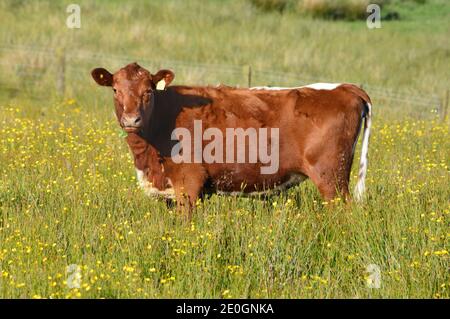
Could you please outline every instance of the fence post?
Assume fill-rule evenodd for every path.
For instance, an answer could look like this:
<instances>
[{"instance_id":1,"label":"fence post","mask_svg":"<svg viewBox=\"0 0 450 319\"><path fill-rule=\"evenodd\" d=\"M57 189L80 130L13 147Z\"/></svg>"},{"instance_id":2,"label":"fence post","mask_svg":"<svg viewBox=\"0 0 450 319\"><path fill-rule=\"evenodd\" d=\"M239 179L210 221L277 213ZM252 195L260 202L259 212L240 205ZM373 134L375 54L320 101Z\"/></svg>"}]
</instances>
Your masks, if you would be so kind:
<instances>
[{"instance_id":1,"label":"fence post","mask_svg":"<svg viewBox=\"0 0 450 319\"><path fill-rule=\"evenodd\" d=\"M449 89L447 89L444 95L442 103L441 112L441 120L444 121L445 121L447 117L447 113L449 104Z\"/></svg>"},{"instance_id":2,"label":"fence post","mask_svg":"<svg viewBox=\"0 0 450 319\"><path fill-rule=\"evenodd\" d=\"M248 85L249 89L251 87L252 75L252 69L250 65L248 67Z\"/></svg>"},{"instance_id":3,"label":"fence post","mask_svg":"<svg viewBox=\"0 0 450 319\"><path fill-rule=\"evenodd\" d=\"M64 96L65 94L65 89L66 57L65 51L66 50L62 49L57 51L56 56L57 60L56 81L57 91L60 96Z\"/></svg>"}]
</instances>

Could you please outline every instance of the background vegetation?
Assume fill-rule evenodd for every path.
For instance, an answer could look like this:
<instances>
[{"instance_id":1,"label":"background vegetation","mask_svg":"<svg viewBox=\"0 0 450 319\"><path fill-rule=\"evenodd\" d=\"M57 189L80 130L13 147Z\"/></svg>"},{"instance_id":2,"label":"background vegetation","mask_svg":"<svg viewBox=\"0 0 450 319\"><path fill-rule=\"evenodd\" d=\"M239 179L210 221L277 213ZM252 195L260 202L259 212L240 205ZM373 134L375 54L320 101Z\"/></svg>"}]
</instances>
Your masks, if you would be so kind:
<instances>
[{"instance_id":1,"label":"background vegetation","mask_svg":"<svg viewBox=\"0 0 450 319\"><path fill-rule=\"evenodd\" d=\"M450 3L444 0L429 0L423 4L412 1L389 1L382 8L400 13L400 21L382 21L382 29L368 30L364 20L336 21L314 17L297 9L263 10L253 1L79 1L82 9L82 27L78 31L65 28L67 1L1 1L0 3L0 277L0 298L159 297L235 297L415 298L449 298L450 133L448 121L440 121L432 104L417 110L416 106L378 98L377 90L373 90L375 119L370 147L367 202L362 206L323 202L317 191L309 181L283 195L264 200L215 196L199 203L192 222L188 224L163 203L148 198L138 189L131 158L114 117L110 90L95 85L88 73L93 67L102 66L114 71L134 57L154 72L161 67L170 67L176 72L176 83L247 85L247 64L260 71L253 79L253 85L298 85L297 80L281 75L296 73L299 79L318 79L322 81L363 83L413 95L441 95L449 88L448 69L450 62ZM57 93L58 58L63 51L67 52L66 88L63 95ZM381 270L381 289L368 288L369 274L366 270L373 263ZM79 288L68 288L67 265L80 267L81 283ZM229 72L229 64L242 68L242 72ZM205 62L215 67L194 67Z\"/></svg>"}]
</instances>

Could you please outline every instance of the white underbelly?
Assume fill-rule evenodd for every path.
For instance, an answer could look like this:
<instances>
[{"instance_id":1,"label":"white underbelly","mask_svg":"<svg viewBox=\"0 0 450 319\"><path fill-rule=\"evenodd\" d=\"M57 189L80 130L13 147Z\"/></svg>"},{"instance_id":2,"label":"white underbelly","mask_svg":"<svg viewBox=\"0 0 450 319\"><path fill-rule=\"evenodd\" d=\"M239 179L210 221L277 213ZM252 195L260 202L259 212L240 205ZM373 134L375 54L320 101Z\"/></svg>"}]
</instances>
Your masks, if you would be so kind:
<instances>
[{"instance_id":1,"label":"white underbelly","mask_svg":"<svg viewBox=\"0 0 450 319\"><path fill-rule=\"evenodd\" d=\"M271 189L263 191L258 191L246 193L237 191L229 192L221 191L217 191L217 194L222 195L237 196L241 195L252 196L256 196L267 195L272 193L276 193L284 191L291 187L298 185L308 178L306 175L300 174L291 174L288 180L281 184ZM175 198L175 193L173 188L168 188L164 190L160 190L152 185L148 180L143 171L136 169L137 178L139 185L144 191L147 196L154 197L161 197L171 199Z\"/></svg>"},{"instance_id":2,"label":"white underbelly","mask_svg":"<svg viewBox=\"0 0 450 319\"><path fill-rule=\"evenodd\" d=\"M137 179L140 187L144 190L145 194L151 197L160 197L167 198L172 199L170 198L175 198L175 193L173 188L168 188L162 191L155 187L153 187L152 183L148 181L148 180L143 171L136 169Z\"/></svg>"}]
</instances>

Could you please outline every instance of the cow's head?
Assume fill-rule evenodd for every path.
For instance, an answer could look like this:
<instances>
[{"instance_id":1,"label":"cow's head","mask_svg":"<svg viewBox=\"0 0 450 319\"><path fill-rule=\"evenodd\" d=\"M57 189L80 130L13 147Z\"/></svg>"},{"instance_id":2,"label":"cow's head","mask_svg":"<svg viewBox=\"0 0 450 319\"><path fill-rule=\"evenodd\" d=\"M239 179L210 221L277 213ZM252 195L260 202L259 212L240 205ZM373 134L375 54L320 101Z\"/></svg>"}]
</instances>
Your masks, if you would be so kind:
<instances>
[{"instance_id":1,"label":"cow's head","mask_svg":"<svg viewBox=\"0 0 450 319\"><path fill-rule=\"evenodd\" d=\"M93 78L99 85L112 87L114 94L115 111L119 122L123 129L128 132L137 132L141 130L150 117L153 110L153 94L156 89L163 89L173 81L174 77L174 73L169 70L161 70L154 74L143 68L136 63L132 63L122 68L113 74L103 68L95 68L91 73Z\"/></svg>"}]
</instances>

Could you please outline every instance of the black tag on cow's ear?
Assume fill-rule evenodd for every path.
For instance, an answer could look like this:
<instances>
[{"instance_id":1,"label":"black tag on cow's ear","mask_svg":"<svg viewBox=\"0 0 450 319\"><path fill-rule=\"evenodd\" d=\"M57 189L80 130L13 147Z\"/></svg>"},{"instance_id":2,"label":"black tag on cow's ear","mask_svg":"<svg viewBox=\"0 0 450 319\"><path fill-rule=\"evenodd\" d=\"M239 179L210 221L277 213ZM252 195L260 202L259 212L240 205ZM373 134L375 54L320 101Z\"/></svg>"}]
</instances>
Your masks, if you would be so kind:
<instances>
[{"instance_id":1,"label":"black tag on cow's ear","mask_svg":"<svg viewBox=\"0 0 450 319\"><path fill-rule=\"evenodd\" d=\"M201 107L212 103L212 100L201 96L179 94L174 88L168 88L167 90L161 91L154 91L154 103L152 112L149 123L149 127L145 131L143 136L148 142L154 146L163 157L171 157L172 148L180 141L171 139L172 133L176 127L176 119L184 107Z\"/></svg>"}]
</instances>

